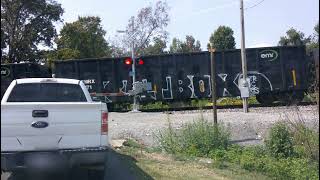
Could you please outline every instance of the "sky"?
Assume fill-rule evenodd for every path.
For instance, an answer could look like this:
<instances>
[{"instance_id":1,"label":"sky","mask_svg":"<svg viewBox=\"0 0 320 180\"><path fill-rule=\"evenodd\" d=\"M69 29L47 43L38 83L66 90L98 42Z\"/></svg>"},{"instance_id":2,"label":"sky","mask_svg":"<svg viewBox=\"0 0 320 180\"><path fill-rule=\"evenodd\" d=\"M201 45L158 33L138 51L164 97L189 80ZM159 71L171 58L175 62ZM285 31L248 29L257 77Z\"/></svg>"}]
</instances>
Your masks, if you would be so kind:
<instances>
[{"instance_id":1,"label":"sky","mask_svg":"<svg viewBox=\"0 0 320 180\"><path fill-rule=\"evenodd\" d=\"M245 14L244 12L245 32L245 43L247 48L250 47L276 46L281 36L284 36L286 31L292 27L308 35L312 35L314 32L313 28L319 20L319 0L307 0L303 1L299 0L244 0ZM195 39L200 41L202 50L206 50L206 46L209 40L210 35L221 25L229 26L233 29L236 42L236 48L240 48L241 37L239 0L166 0L169 6L170 23L167 28L169 35L168 47L171 43L174 37L184 40L186 35L192 35ZM99 16L102 20L102 26L107 32L105 39L112 40L118 35L116 31L125 29L131 16L136 16L141 8L154 5L156 1L148 0L129 0L125 1L121 0L57 0L64 7L63 23L57 24L58 33L64 24L78 20L78 16Z\"/></svg>"}]
</instances>

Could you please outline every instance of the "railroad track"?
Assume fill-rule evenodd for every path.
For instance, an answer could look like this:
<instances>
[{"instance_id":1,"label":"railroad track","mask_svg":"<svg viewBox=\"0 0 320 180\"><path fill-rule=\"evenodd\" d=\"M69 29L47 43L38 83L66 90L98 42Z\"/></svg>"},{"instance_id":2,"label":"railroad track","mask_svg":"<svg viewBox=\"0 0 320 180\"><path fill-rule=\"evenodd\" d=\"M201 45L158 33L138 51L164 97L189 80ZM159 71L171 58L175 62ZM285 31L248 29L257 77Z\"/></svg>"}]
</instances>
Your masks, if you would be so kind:
<instances>
[{"instance_id":1,"label":"railroad track","mask_svg":"<svg viewBox=\"0 0 320 180\"><path fill-rule=\"evenodd\" d=\"M156 112L175 111L187 111L203 109L212 109L212 106L206 106L202 107L178 107L170 108L152 109L140 109L141 112ZM291 106L285 103L274 103L270 105L254 104L250 104L249 107L276 107ZM221 106L217 106L217 109L238 109L242 108L242 105L225 105ZM300 106L305 106L312 105L316 105L316 103L314 102L301 102L297 105ZM129 110L115 109L111 110L109 111L111 112L129 112Z\"/></svg>"}]
</instances>

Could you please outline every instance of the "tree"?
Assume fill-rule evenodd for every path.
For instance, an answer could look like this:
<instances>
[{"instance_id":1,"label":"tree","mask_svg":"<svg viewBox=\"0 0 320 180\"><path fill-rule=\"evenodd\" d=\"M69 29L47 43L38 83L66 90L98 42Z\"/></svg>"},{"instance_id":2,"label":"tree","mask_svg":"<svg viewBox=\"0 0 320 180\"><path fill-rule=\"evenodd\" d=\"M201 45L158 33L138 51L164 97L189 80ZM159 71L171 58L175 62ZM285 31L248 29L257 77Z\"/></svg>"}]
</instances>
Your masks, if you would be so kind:
<instances>
[{"instance_id":1,"label":"tree","mask_svg":"<svg viewBox=\"0 0 320 180\"><path fill-rule=\"evenodd\" d=\"M166 39L167 35L167 31L165 29L169 22L169 16L168 12L169 8L166 2L158 1L153 9L151 6L149 6L141 9L136 17L132 16L130 19L128 24L126 28L126 33L123 42L124 46L131 49L132 42L134 42L136 55L144 55L144 52L149 52L143 50L149 47L150 48L151 39L153 39L158 46L164 46L159 40Z\"/></svg>"},{"instance_id":2,"label":"tree","mask_svg":"<svg viewBox=\"0 0 320 180\"><path fill-rule=\"evenodd\" d=\"M108 44L104 37L106 33L103 29L101 25L101 19L98 17L89 16L87 17L78 17L77 21L70 23L66 23L63 27L61 31L58 39L56 40L57 44L57 50L64 52L70 52L70 50L76 51L80 53L78 58L97 58L102 57L111 56L111 49ZM70 49L65 51L62 49Z\"/></svg>"},{"instance_id":3,"label":"tree","mask_svg":"<svg viewBox=\"0 0 320 180\"><path fill-rule=\"evenodd\" d=\"M314 30L315 32L314 33L311 39L310 45L309 43L307 46L307 51L309 52L313 50L314 49L319 48L319 22L315 25Z\"/></svg>"},{"instance_id":4,"label":"tree","mask_svg":"<svg viewBox=\"0 0 320 180\"><path fill-rule=\"evenodd\" d=\"M119 46L115 45L112 45L110 46L111 50L111 57L119 57L130 56L130 53L123 48Z\"/></svg>"},{"instance_id":5,"label":"tree","mask_svg":"<svg viewBox=\"0 0 320 180\"><path fill-rule=\"evenodd\" d=\"M235 44L236 46L234 35L233 37L234 32L233 31L230 27L226 26L219 26L210 37L209 40L209 42L207 46L208 50L210 47L210 43L212 43L213 47L214 48L219 50L234 49L235 49Z\"/></svg>"},{"instance_id":6,"label":"tree","mask_svg":"<svg viewBox=\"0 0 320 180\"><path fill-rule=\"evenodd\" d=\"M57 35L55 28L53 24L55 22L61 21L61 17L63 13L63 10L60 4L53 0L14 0L16 1L8 0L2 0L1 3L1 49L5 49L2 52L2 62L5 58L8 62L31 61L36 61L40 58L38 53L39 51L38 45L52 47L53 42L52 41Z\"/></svg>"},{"instance_id":7,"label":"tree","mask_svg":"<svg viewBox=\"0 0 320 180\"><path fill-rule=\"evenodd\" d=\"M170 47L170 53L178 53L182 52L182 51L180 47L181 41L179 39L175 38L173 38L172 43Z\"/></svg>"},{"instance_id":8,"label":"tree","mask_svg":"<svg viewBox=\"0 0 320 180\"><path fill-rule=\"evenodd\" d=\"M170 53L179 53L196 52L200 52L201 50L201 45L199 40L196 41L194 37L190 35L187 35L186 37L186 41L182 41L176 38L173 38L172 43L170 47Z\"/></svg>"},{"instance_id":9,"label":"tree","mask_svg":"<svg viewBox=\"0 0 320 180\"><path fill-rule=\"evenodd\" d=\"M195 41L195 38L193 36L189 35L186 36L186 40L185 42L180 44L181 47L183 52L199 52L201 51L201 47L200 42L199 40Z\"/></svg>"},{"instance_id":10,"label":"tree","mask_svg":"<svg viewBox=\"0 0 320 180\"><path fill-rule=\"evenodd\" d=\"M279 37L281 38L280 39L278 43L278 45L283 46L298 46L305 45L310 42L311 38L312 37L309 37L305 38L305 34L293 28L291 28L286 32L286 36Z\"/></svg>"},{"instance_id":11,"label":"tree","mask_svg":"<svg viewBox=\"0 0 320 180\"><path fill-rule=\"evenodd\" d=\"M7 36L2 29L1 27L1 63L6 62L5 58L6 59L4 55L4 49L6 48L7 44L6 40L7 42L7 37L5 36Z\"/></svg>"},{"instance_id":12,"label":"tree","mask_svg":"<svg viewBox=\"0 0 320 180\"><path fill-rule=\"evenodd\" d=\"M148 45L144 50L143 48L143 54L146 55L155 55L164 54L166 53L165 48L166 50L167 44L166 39L161 38L157 37L154 37L153 39L153 43Z\"/></svg>"},{"instance_id":13,"label":"tree","mask_svg":"<svg viewBox=\"0 0 320 180\"><path fill-rule=\"evenodd\" d=\"M43 54L44 60L47 66L51 68L54 68L53 63L54 60L58 60L75 59L79 59L80 57L80 52L78 50L66 48L62 48L64 49L54 50L50 50L42 52Z\"/></svg>"}]
</instances>

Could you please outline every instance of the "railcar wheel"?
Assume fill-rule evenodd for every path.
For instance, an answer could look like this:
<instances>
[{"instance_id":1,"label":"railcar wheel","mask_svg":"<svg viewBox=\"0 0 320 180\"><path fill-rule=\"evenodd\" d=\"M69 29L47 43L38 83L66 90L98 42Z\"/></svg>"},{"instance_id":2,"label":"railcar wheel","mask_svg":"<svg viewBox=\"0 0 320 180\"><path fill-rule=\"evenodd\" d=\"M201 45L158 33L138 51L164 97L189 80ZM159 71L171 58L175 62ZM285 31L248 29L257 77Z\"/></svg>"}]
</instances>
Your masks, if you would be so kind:
<instances>
[{"instance_id":1,"label":"railcar wheel","mask_svg":"<svg viewBox=\"0 0 320 180\"><path fill-rule=\"evenodd\" d=\"M304 92L287 92L286 94L285 92L283 99L284 103L286 103L288 105L296 105L300 103L302 101L304 97Z\"/></svg>"},{"instance_id":2,"label":"railcar wheel","mask_svg":"<svg viewBox=\"0 0 320 180\"><path fill-rule=\"evenodd\" d=\"M255 96L257 97L256 98L259 103L263 105L270 105L275 101L275 97L271 94L259 94Z\"/></svg>"}]
</instances>

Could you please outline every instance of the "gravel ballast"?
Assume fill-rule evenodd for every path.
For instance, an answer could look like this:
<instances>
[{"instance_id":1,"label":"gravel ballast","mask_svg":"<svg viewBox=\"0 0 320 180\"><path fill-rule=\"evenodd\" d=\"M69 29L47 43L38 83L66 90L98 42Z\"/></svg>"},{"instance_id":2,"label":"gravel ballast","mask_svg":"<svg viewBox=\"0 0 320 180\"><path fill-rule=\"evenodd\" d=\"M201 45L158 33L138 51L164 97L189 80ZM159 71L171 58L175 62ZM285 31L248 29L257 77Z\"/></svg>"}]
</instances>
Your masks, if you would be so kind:
<instances>
[{"instance_id":1,"label":"gravel ballast","mask_svg":"<svg viewBox=\"0 0 320 180\"><path fill-rule=\"evenodd\" d=\"M248 113L244 113L242 109L218 109L218 123L222 123L230 128L232 141L239 144L248 145L262 144L267 135L268 130L275 122L282 121L288 122L288 121L298 121L303 120L310 128L319 128L319 116L317 106L301 106L297 107L284 107L250 108ZM196 110L194 111L159 112L151 113L147 113L143 112L135 113L130 112L126 113L117 113L113 112L109 113L109 132L111 140L130 138L134 138L138 140L142 143L148 146L158 145L154 137L154 133L156 133L160 130L169 126L168 125L169 121L176 130L180 129L183 124L197 121L202 115L207 120L212 120L212 110Z\"/></svg>"}]
</instances>

